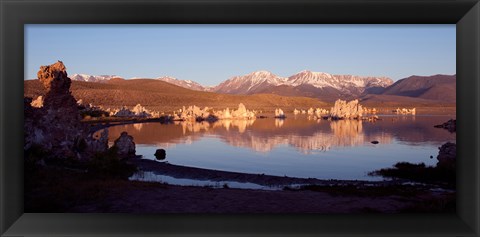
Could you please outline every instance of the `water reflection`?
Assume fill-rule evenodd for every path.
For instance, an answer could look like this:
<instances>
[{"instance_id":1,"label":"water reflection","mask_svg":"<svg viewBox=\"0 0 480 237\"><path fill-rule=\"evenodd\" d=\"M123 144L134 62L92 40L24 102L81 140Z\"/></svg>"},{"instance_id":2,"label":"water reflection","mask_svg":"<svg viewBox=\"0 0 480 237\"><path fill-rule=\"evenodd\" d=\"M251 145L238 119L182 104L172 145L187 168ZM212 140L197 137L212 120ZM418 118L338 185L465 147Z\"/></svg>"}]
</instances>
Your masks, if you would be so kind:
<instances>
[{"instance_id":1,"label":"water reflection","mask_svg":"<svg viewBox=\"0 0 480 237\"><path fill-rule=\"evenodd\" d=\"M171 184L175 185L188 186L197 186L217 188L223 188L227 187L230 188L249 189L272 190L282 190L285 186L265 186L253 183L248 182L244 182L228 181L229 180L222 181L200 180L180 178L177 178L170 176L158 174L154 172L148 171L140 171L131 176L129 179L130 180L149 182L155 182ZM299 185L289 185L287 186L294 187Z\"/></svg>"},{"instance_id":2,"label":"water reflection","mask_svg":"<svg viewBox=\"0 0 480 237\"><path fill-rule=\"evenodd\" d=\"M148 144L166 147L170 147L176 144L190 144L206 136L214 136L220 139L225 143L232 146L248 148L258 152L268 152L277 147L284 145L292 147L305 154L315 151L327 151L333 148L364 146L372 145L369 143L375 140L383 144L389 144L396 140L410 145L417 146L427 143L437 145L447 141L455 141L455 135L441 129L433 128L433 125L446 121L445 116L405 116L385 117L381 120L374 123L351 120L328 121L322 120L309 120L307 116L298 115L292 118L282 119L232 120L221 120L214 123L204 122L176 122L172 124L148 123L113 126L109 128L109 137L110 141L118 137L122 131L126 131L133 136L137 144Z\"/></svg>"},{"instance_id":3,"label":"water reflection","mask_svg":"<svg viewBox=\"0 0 480 237\"><path fill-rule=\"evenodd\" d=\"M308 178L376 180L381 178L366 175L371 171L391 166L402 161L416 163L423 162L427 165L434 165L437 161L429 157L438 155L438 146L448 141L455 142L455 135L444 129L433 128L433 125L440 124L452 118L448 116L384 116L374 123L351 120L330 121L313 119L308 120L308 115L299 115L280 120L270 118L251 120L222 120L214 123L202 122L178 122L171 124L149 123L121 125L109 127L109 141L113 142L124 130L132 135L137 146L137 153L148 159L155 159L154 154L159 147L167 151L167 161L173 164L203 168L246 173ZM146 176L141 179L155 180L155 177ZM164 182L168 177L161 177ZM371 141L379 141L374 145Z\"/></svg>"}]
</instances>

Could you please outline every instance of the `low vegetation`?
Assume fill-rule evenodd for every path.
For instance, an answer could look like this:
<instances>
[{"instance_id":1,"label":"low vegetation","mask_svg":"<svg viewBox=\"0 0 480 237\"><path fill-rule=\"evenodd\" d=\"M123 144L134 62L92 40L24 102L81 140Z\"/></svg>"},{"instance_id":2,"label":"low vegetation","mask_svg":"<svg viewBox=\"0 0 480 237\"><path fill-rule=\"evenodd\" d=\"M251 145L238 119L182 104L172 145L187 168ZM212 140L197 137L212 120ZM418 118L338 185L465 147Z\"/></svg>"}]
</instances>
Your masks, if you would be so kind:
<instances>
[{"instance_id":1,"label":"low vegetation","mask_svg":"<svg viewBox=\"0 0 480 237\"><path fill-rule=\"evenodd\" d=\"M454 166L427 166L423 163L418 164L414 164L406 162L400 162L395 164L393 168L386 168L371 172L370 175L377 175L390 178L399 179L404 179L421 182L437 184L440 184L450 188L455 188L456 182L456 174Z\"/></svg>"}]
</instances>

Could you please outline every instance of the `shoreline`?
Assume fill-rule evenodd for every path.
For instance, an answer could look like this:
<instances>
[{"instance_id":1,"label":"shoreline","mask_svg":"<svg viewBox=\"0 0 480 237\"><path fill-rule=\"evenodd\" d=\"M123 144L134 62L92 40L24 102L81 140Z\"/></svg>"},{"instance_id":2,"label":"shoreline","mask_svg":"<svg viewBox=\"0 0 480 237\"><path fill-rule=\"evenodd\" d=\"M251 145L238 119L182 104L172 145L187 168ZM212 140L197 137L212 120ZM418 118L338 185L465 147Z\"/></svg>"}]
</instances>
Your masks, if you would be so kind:
<instances>
[{"instance_id":1,"label":"shoreline","mask_svg":"<svg viewBox=\"0 0 480 237\"><path fill-rule=\"evenodd\" d=\"M281 214L298 213L332 214L349 213L428 213L436 212L445 213L455 213L455 192L445 192L422 186L401 185L371 186L356 185L308 186L306 188L273 190L244 189L225 187L184 186L153 182L136 181L112 178L100 179L89 177L88 173L50 167L44 167L28 179L25 200L25 212L112 213L137 213L141 214L192 213L200 214L213 213L248 214L261 213Z\"/></svg>"},{"instance_id":2,"label":"shoreline","mask_svg":"<svg viewBox=\"0 0 480 237\"><path fill-rule=\"evenodd\" d=\"M151 172L157 175L164 175L179 179L189 179L202 181L225 182L252 183L268 187L276 187L291 188L292 185L307 186L311 185L328 187L331 186L345 186L368 187L379 187L405 185L414 186L420 186L423 188L437 188L441 185L428 184L400 179L395 179L375 181L359 180L346 180L328 179L304 178L247 173L226 171L193 167L170 164L167 162L161 162L148 159L138 158L132 158L126 162L136 166L140 172ZM156 182L142 180L141 182Z\"/></svg>"}]
</instances>

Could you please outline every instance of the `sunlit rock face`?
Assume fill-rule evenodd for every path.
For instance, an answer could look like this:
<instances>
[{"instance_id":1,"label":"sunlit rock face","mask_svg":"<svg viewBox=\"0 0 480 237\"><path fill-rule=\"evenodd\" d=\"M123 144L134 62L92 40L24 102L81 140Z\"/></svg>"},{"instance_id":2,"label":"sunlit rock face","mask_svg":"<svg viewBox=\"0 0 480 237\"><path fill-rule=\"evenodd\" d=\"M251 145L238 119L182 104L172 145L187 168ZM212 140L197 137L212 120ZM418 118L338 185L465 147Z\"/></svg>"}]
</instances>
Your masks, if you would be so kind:
<instances>
[{"instance_id":1,"label":"sunlit rock face","mask_svg":"<svg viewBox=\"0 0 480 237\"><path fill-rule=\"evenodd\" d=\"M41 66L39 71L37 74L39 81L42 83L46 90L46 94L44 100L44 106L49 110L55 109L65 113L65 119L70 119L79 120L80 118L77 107L77 103L75 99L72 95L70 91L71 80L67 76L66 68L62 62L59 61L51 65L45 66Z\"/></svg>"},{"instance_id":2,"label":"sunlit rock face","mask_svg":"<svg viewBox=\"0 0 480 237\"><path fill-rule=\"evenodd\" d=\"M344 101L339 99L335 102L334 107L331 108L329 116L334 119L361 119L361 118L363 114L363 109L361 105L359 104L358 100L353 100L349 102Z\"/></svg>"},{"instance_id":3,"label":"sunlit rock face","mask_svg":"<svg viewBox=\"0 0 480 237\"><path fill-rule=\"evenodd\" d=\"M246 109L245 105L242 103L240 103L237 110L232 111L231 116L232 114L232 118L241 119L254 119L255 117L255 113Z\"/></svg>"},{"instance_id":4,"label":"sunlit rock face","mask_svg":"<svg viewBox=\"0 0 480 237\"><path fill-rule=\"evenodd\" d=\"M110 116L119 117L125 117L134 118L132 117L139 118L156 118L160 117L160 113L156 111L151 111L147 109L140 104L135 105L131 110L125 106L119 109L109 109L105 110L110 112Z\"/></svg>"},{"instance_id":5,"label":"sunlit rock face","mask_svg":"<svg viewBox=\"0 0 480 237\"><path fill-rule=\"evenodd\" d=\"M202 109L196 106L190 106L186 108L185 106L177 111L177 112L174 116L176 120L191 121L204 121L214 122L220 119L224 120L233 119L255 119L255 112L248 110L244 104L240 103L237 110L231 110L227 108L223 110L216 111L211 108L207 107Z\"/></svg>"},{"instance_id":6,"label":"sunlit rock face","mask_svg":"<svg viewBox=\"0 0 480 237\"><path fill-rule=\"evenodd\" d=\"M36 108L40 108L43 107L43 96L38 96L37 99L36 99L31 102L31 106Z\"/></svg>"},{"instance_id":7,"label":"sunlit rock face","mask_svg":"<svg viewBox=\"0 0 480 237\"><path fill-rule=\"evenodd\" d=\"M401 108L398 108L394 110L391 112L398 114L410 114L415 115L416 113L416 108L409 109L405 108L399 109Z\"/></svg>"},{"instance_id":8,"label":"sunlit rock face","mask_svg":"<svg viewBox=\"0 0 480 237\"><path fill-rule=\"evenodd\" d=\"M38 97L34 104L31 99L27 99L24 108L24 149L29 149L34 145L55 157L60 158L70 158L88 159L93 153L106 150L108 134L101 139L96 139L90 136L88 127L80 122L81 118L77 106L77 102L70 92L71 79L67 76L66 68L62 62L59 61L51 65L45 66L41 66L37 75L39 80L46 89L46 93L43 99L43 106L39 106L40 103ZM33 103L36 107L31 107Z\"/></svg>"},{"instance_id":9,"label":"sunlit rock face","mask_svg":"<svg viewBox=\"0 0 480 237\"><path fill-rule=\"evenodd\" d=\"M216 117L213 117L211 113L210 114L211 109L205 106L202 110L201 108L194 105L187 107L187 109L184 105L183 108L178 110L174 115L174 119L177 120L190 121L211 120L213 121L217 119Z\"/></svg>"},{"instance_id":10,"label":"sunlit rock face","mask_svg":"<svg viewBox=\"0 0 480 237\"><path fill-rule=\"evenodd\" d=\"M286 118L286 115L285 115L283 110L280 108L276 109L275 110L275 118L281 118L279 119Z\"/></svg>"}]
</instances>

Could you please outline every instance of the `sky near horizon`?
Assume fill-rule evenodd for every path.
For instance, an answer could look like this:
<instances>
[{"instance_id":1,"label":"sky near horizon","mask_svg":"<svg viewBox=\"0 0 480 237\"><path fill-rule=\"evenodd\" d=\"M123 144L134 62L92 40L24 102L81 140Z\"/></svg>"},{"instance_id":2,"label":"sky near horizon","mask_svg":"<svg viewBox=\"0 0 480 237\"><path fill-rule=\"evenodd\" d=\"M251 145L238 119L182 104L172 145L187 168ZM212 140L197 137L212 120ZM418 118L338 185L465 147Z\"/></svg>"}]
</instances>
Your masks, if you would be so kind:
<instances>
[{"instance_id":1,"label":"sky near horizon","mask_svg":"<svg viewBox=\"0 0 480 237\"><path fill-rule=\"evenodd\" d=\"M170 76L185 80L192 80L208 86L216 85L234 76L244 75L259 70L266 70L283 77L288 77L300 71L305 70L335 74L349 74L363 76L387 76L395 81L413 75L456 74L456 24L440 25L95 25L44 25L30 24L25 26L25 79L35 79L40 65L48 65L60 60L66 65L68 74L117 75L127 79L132 77L151 78Z\"/></svg>"}]
</instances>

